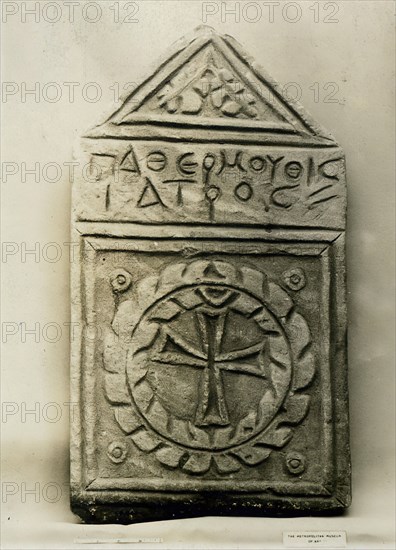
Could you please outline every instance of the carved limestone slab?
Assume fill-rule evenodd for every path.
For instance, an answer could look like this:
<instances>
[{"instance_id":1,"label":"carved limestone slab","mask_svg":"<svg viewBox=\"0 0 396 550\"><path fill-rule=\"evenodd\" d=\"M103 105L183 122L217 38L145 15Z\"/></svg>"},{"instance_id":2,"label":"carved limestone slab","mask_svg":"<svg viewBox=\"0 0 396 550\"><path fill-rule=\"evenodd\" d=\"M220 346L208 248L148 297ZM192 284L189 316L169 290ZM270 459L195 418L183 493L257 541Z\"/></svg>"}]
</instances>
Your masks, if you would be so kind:
<instances>
[{"instance_id":1,"label":"carved limestone slab","mask_svg":"<svg viewBox=\"0 0 396 550\"><path fill-rule=\"evenodd\" d=\"M322 512L346 508L350 501L350 464L348 434L344 239L346 199L344 154L332 136L312 121L299 105L287 103L275 82L259 68L233 39L204 27L176 44L154 73L135 89L115 114L82 137L79 158L84 170L73 190L73 238L79 248L78 261L73 265L72 312L77 328L72 349L72 398L79 410L72 423L71 454L72 509L85 521L126 523L183 516L227 514L251 515Z\"/></svg>"}]
</instances>

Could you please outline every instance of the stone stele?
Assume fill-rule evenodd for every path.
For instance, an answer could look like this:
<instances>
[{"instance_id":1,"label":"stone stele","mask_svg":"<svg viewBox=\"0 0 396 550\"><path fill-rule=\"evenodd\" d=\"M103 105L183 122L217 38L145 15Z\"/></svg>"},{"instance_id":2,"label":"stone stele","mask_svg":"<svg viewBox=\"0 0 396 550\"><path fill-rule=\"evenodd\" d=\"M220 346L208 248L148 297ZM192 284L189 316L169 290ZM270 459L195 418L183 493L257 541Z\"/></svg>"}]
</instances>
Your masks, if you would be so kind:
<instances>
[{"instance_id":1,"label":"stone stele","mask_svg":"<svg viewBox=\"0 0 396 550\"><path fill-rule=\"evenodd\" d=\"M110 118L83 136L78 151L82 175L74 182L72 227L75 256L72 279L72 319L74 331L71 374L73 411L71 445L71 509L86 522L134 522L204 515L264 515L339 512L350 504L350 470L346 352L345 234L346 196L344 153L332 136L308 116L300 105L286 99L280 88L243 50L233 38L216 34L210 27L199 27L193 34L176 43L157 69L141 83Z\"/></svg>"}]
</instances>

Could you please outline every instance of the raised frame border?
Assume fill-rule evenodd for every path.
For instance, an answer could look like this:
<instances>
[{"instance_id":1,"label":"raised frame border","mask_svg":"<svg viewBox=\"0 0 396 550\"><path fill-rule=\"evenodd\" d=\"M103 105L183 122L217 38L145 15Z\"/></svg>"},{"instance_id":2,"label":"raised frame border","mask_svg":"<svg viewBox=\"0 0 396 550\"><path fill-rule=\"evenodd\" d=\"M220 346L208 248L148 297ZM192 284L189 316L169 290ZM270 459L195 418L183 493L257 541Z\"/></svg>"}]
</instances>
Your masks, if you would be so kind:
<instances>
[{"instance_id":1,"label":"raised frame border","mask_svg":"<svg viewBox=\"0 0 396 550\"><path fill-rule=\"evenodd\" d=\"M94 248L93 243L110 243L108 238L136 240L147 246L153 239L177 241L191 241L211 243L216 247L216 236L228 242L246 241L271 247L296 244L294 252L299 255L306 249L317 245L316 251L330 267L330 277L328 283L330 291L330 315L333 320L330 326L330 370L331 396L333 411L333 448L336 471L334 477L334 485L331 489L323 488L322 494L314 494L306 486L306 492L286 493L273 487L257 491L248 490L228 492L204 489L180 490L172 493L168 487L162 491L151 491L147 488L128 490L126 486L112 489L101 488L91 477L87 478L83 462L83 451L84 423L92 412L83 411L81 396L82 388L81 380L83 369L80 358L83 343L81 329L74 339L72 349L71 383L72 401L79 403L72 422L71 449L71 492L72 510L87 522L114 522L129 523L178 517L188 517L204 515L258 515L324 513L329 512L338 513L349 505L351 500L347 386L346 341L345 271L344 267L345 241L344 232L324 230L280 230L237 228L227 228L227 234L222 227L196 228L178 228L176 236L174 227L143 227L133 224L121 227L117 224L105 224L79 223L72 237L80 250L73 263L72 302L72 321L82 329L83 317L81 297L87 292L81 277L82 261L86 246Z\"/></svg>"}]
</instances>

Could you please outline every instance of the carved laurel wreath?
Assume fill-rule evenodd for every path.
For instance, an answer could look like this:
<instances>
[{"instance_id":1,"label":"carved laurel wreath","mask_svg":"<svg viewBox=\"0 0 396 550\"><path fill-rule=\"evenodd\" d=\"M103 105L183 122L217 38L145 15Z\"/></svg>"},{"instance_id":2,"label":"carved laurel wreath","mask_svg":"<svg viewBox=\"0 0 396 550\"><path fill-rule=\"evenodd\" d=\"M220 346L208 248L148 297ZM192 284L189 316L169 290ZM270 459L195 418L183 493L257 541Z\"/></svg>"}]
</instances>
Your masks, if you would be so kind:
<instances>
[{"instance_id":1,"label":"carved laurel wreath","mask_svg":"<svg viewBox=\"0 0 396 550\"><path fill-rule=\"evenodd\" d=\"M214 462L220 474L236 472L244 465L254 466L266 460L274 449L281 448L292 439L292 427L300 423L307 415L310 398L306 391L315 374L315 361L311 346L310 330L303 316L296 311L292 298L286 291L260 271L247 266L237 267L227 262L215 260L196 260L189 263L184 262L168 265L160 275L145 277L134 286L133 298L125 300L117 307L111 328L106 335L103 353L105 380L105 393L113 408L118 424L140 450L153 454L161 464L170 468L181 468L186 474L201 474L206 473ZM267 379L270 387L261 398L257 411L251 412L240 420L236 426L227 426L216 429L215 441L209 439L207 431L188 420L179 418L161 402L147 379L147 352L161 340L159 335L162 327L182 313L197 306L199 298L192 299L191 290L218 284L221 276L221 286L235 290L242 298L236 299L233 308L247 316L254 317L257 324L268 335L264 338L267 361L263 366L263 378ZM121 269L110 279L114 293L119 294L130 288L132 277L127 271ZM295 291L300 290L303 274L300 269L284 275L285 286ZM115 462L122 461L126 452L125 444L113 445L111 458Z\"/></svg>"}]
</instances>

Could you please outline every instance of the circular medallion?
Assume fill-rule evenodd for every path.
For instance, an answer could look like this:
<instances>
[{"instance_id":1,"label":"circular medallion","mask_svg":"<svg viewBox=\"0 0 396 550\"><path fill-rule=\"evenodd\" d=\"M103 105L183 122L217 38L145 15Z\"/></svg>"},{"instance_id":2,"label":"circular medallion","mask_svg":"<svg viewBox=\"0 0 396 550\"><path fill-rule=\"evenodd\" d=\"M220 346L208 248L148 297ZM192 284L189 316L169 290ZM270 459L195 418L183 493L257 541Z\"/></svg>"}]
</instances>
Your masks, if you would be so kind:
<instances>
[{"instance_id":1,"label":"circular medallion","mask_svg":"<svg viewBox=\"0 0 396 550\"><path fill-rule=\"evenodd\" d=\"M280 323L260 299L237 287L229 286L214 278L211 284L204 283L178 288L148 308L137 325L132 338L130 360L127 372L133 399L140 413L152 428L162 436L187 447L218 450L243 443L261 432L276 413L285 397L291 380L291 360L287 339ZM138 343L153 323L158 328L152 341L142 348ZM273 370L277 373L276 388L272 380Z\"/></svg>"}]
</instances>

